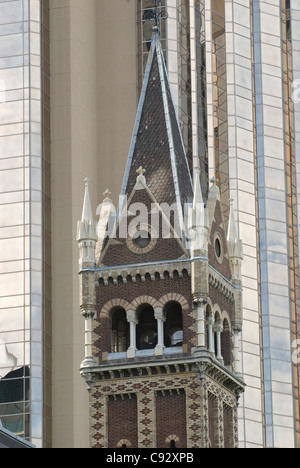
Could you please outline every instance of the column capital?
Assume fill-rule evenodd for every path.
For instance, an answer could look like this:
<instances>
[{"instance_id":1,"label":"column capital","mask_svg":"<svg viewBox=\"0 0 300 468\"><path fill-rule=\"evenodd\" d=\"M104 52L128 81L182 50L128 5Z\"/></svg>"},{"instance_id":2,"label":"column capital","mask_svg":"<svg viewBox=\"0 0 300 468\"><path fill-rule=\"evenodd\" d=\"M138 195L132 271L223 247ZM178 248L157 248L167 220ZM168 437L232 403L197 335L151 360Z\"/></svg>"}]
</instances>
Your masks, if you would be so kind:
<instances>
[{"instance_id":1,"label":"column capital","mask_svg":"<svg viewBox=\"0 0 300 468\"><path fill-rule=\"evenodd\" d=\"M91 318L93 319L95 315L96 312L94 308L84 307L81 311L81 315L85 318Z\"/></svg>"},{"instance_id":2,"label":"column capital","mask_svg":"<svg viewBox=\"0 0 300 468\"><path fill-rule=\"evenodd\" d=\"M243 325L241 320L233 320L232 325L232 327L235 332L240 333L242 331Z\"/></svg>"},{"instance_id":3,"label":"column capital","mask_svg":"<svg viewBox=\"0 0 300 468\"><path fill-rule=\"evenodd\" d=\"M158 309L156 310L155 311L155 319L158 320L163 321L161 322L166 322L166 318L162 309Z\"/></svg>"},{"instance_id":4,"label":"column capital","mask_svg":"<svg viewBox=\"0 0 300 468\"><path fill-rule=\"evenodd\" d=\"M209 314L207 318L207 321L209 325L213 326L215 323L215 318L213 314Z\"/></svg>"},{"instance_id":5,"label":"column capital","mask_svg":"<svg viewBox=\"0 0 300 468\"><path fill-rule=\"evenodd\" d=\"M136 316L136 312L131 310L129 311L127 311L127 321L130 323L132 323L136 325L138 324L138 320Z\"/></svg>"},{"instance_id":6,"label":"column capital","mask_svg":"<svg viewBox=\"0 0 300 468\"><path fill-rule=\"evenodd\" d=\"M194 293L192 297L193 297L193 303L197 305L198 304L200 304L204 306L208 303L207 298L205 294L198 293Z\"/></svg>"},{"instance_id":7,"label":"column capital","mask_svg":"<svg viewBox=\"0 0 300 468\"><path fill-rule=\"evenodd\" d=\"M214 322L214 324L213 331L217 333L222 333L223 331L223 326L222 322L218 321L219 322Z\"/></svg>"}]
</instances>

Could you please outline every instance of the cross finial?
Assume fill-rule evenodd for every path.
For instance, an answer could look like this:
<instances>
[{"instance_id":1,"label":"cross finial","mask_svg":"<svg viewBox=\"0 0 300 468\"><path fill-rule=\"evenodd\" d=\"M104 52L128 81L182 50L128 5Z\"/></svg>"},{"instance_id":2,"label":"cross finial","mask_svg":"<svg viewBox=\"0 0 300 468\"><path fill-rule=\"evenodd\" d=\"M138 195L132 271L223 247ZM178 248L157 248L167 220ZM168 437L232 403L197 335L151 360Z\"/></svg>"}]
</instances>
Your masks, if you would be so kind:
<instances>
[{"instance_id":1,"label":"cross finial","mask_svg":"<svg viewBox=\"0 0 300 468\"><path fill-rule=\"evenodd\" d=\"M144 15L144 21L148 21L154 19L155 25L153 29L156 33L157 32L159 31L159 20L162 19L166 19L168 18L168 14L166 10L162 8L162 0L153 0L154 6L154 8L150 10L146 10L145 14ZM161 11L159 13L159 9L160 7Z\"/></svg>"},{"instance_id":2,"label":"cross finial","mask_svg":"<svg viewBox=\"0 0 300 468\"><path fill-rule=\"evenodd\" d=\"M215 198L219 200L220 200L220 192L219 187L218 185L219 181L214 175L210 181L212 185L211 186L209 190L209 198Z\"/></svg>"},{"instance_id":3,"label":"cross finial","mask_svg":"<svg viewBox=\"0 0 300 468\"><path fill-rule=\"evenodd\" d=\"M136 171L139 176L143 176L146 172L146 171L141 165L140 168Z\"/></svg>"},{"instance_id":4,"label":"cross finial","mask_svg":"<svg viewBox=\"0 0 300 468\"><path fill-rule=\"evenodd\" d=\"M84 180L86 188L87 187L88 187L90 180L87 176Z\"/></svg>"},{"instance_id":5,"label":"cross finial","mask_svg":"<svg viewBox=\"0 0 300 468\"><path fill-rule=\"evenodd\" d=\"M141 165L138 170L136 172L138 175L136 181L135 190L141 190L145 188L146 184L146 179L144 175L146 172L146 171Z\"/></svg>"},{"instance_id":6,"label":"cross finial","mask_svg":"<svg viewBox=\"0 0 300 468\"><path fill-rule=\"evenodd\" d=\"M159 17L158 10L158 0L155 0L155 11L154 9L155 13L155 27L158 28Z\"/></svg>"},{"instance_id":7,"label":"cross finial","mask_svg":"<svg viewBox=\"0 0 300 468\"><path fill-rule=\"evenodd\" d=\"M111 193L109 189L105 189L107 190L103 193L103 196L106 198L104 199L109 199L111 195Z\"/></svg>"}]
</instances>

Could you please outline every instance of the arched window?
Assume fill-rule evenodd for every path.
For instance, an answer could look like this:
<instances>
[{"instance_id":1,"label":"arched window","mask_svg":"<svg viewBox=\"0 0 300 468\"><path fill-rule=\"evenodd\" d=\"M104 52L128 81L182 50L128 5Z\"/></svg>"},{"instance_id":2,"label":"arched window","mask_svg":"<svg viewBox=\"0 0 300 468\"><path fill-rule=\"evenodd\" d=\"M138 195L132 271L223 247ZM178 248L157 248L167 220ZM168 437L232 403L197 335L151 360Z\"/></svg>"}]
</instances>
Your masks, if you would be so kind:
<instances>
[{"instance_id":1,"label":"arched window","mask_svg":"<svg viewBox=\"0 0 300 468\"><path fill-rule=\"evenodd\" d=\"M157 333L157 322L155 318L154 311L153 307L147 304L143 304L145 305L140 306L137 312L138 321L137 330L137 349L140 350L154 349L156 347L158 334Z\"/></svg>"},{"instance_id":2,"label":"arched window","mask_svg":"<svg viewBox=\"0 0 300 468\"><path fill-rule=\"evenodd\" d=\"M230 327L228 322L227 319L224 319L223 324L223 331L221 335L221 346L222 358L223 356L225 366L230 366L232 363L232 343Z\"/></svg>"},{"instance_id":3,"label":"arched window","mask_svg":"<svg viewBox=\"0 0 300 468\"><path fill-rule=\"evenodd\" d=\"M164 342L166 347L181 347L183 344L183 327L182 306L177 302L173 301L165 305L164 312L166 318L165 327L164 338Z\"/></svg>"},{"instance_id":4,"label":"arched window","mask_svg":"<svg viewBox=\"0 0 300 468\"><path fill-rule=\"evenodd\" d=\"M173 435L168 436L165 441L168 446L170 449L174 449L177 448L180 442L180 440L178 436L173 434Z\"/></svg>"},{"instance_id":5,"label":"arched window","mask_svg":"<svg viewBox=\"0 0 300 468\"><path fill-rule=\"evenodd\" d=\"M122 439L118 442L117 447L117 448L121 449L125 449L133 447L132 446L132 442L127 439Z\"/></svg>"},{"instance_id":6,"label":"arched window","mask_svg":"<svg viewBox=\"0 0 300 468\"><path fill-rule=\"evenodd\" d=\"M112 328L111 326L112 336L112 347L111 352L114 353L122 352L126 352L129 346L130 342L130 332L129 323L127 322L126 311L122 308L117 308L112 312L111 316L111 320Z\"/></svg>"}]
</instances>

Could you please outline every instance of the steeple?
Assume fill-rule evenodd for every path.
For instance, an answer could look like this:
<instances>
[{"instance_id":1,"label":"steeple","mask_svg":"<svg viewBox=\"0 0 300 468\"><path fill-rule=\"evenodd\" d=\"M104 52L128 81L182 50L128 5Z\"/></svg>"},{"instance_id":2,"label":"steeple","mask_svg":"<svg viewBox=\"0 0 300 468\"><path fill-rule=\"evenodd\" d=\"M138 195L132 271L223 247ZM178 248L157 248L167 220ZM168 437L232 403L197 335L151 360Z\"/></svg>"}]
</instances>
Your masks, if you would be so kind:
<instances>
[{"instance_id":1,"label":"steeple","mask_svg":"<svg viewBox=\"0 0 300 468\"><path fill-rule=\"evenodd\" d=\"M241 284L242 278L241 268L242 264L243 256L243 252L242 241L238 238L237 228L235 220L234 211L233 201L231 198L230 203L230 216L229 221L227 238L229 251L229 256L232 269L233 281L238 284Z\"/></svg>"},{"instance_id":2,"label":"steeple","mask_svg":"<svg viewBox=\"0 0 300 468\"><path fill-rule=\"evenodd\" d=\"M82 252L80 279L81 312L85 319L85 356L80 369L91 393L91 442L96 448L119 447L168 447L172 442L178 448L203 448L224 446L225 435L231 448L235 447L237 439L236 413L238 396L243 391L244 383L235 373L240 374L239 335L242 325L242 289L240 284L232 282L231 270L218 186L213 182L206 206L203 201L200 179L200 170L196 168L193 186L172 97L158 31L158 0L154 8L155 24L151 48L122 190L123 198L115 217L111 211L110 192L105 192L98 225L98 247L102 246L99 262L95 267L88 249L96 244L87 184L82 220L78 227L78 239ZM186 231L184 220L189 213L189 236ZM111 231L105 227L114 219ZM179 416L174 419L174 407ZM189 249L188 240L191 236L192 243Z\"/></svg>"},{"instance_id":3,"label":"steeple","mask_svg":"<svg viewBox=\"0 0 300 468\"><path fill-rule=\"evenodd\" d=\"M200 170L196 168L195 172L194 189L194 193L193 206L191 210L190 223L191 241L191 245L192 255L202 254L207 256L208 248L208 233L209 227L208 210L206 209L203 201L202 192L200 181Z\"/></svg>"},{"instance_id":4,"label":"steeple","mask_svg":"<svg viewBox=\"0 0 300 468\"><path fill-rule=\"evenodd\" d=\"M86 177L85 182L85 191L82 215L81 221L78 221L77 230L77 241L79 245L80 253L80 257L79 262L82 267L94 265L96 264L95 255L96 243L98 238L97 235L97 223L93 219L90 197L89 190L89 181Z\"/></svg>"},{"instance_id":5,"label":"steeple","mask_svg":"<svg viewBox=\"0 0 300 468\"><path fill-rule=\"evenodd\" d=\"M178 212L178 217L183 224L184 214L184 207L186 203L191 204L193 200L193 187L179 125L172 97L165 63L157 28L153 28L152 45L145 74L144 82L137 114L122 190L122 195L130 196L136 184L136 174L139 167L143 167L147 175L147 186L158 203L165 203L171 206L176 204Z\"/></svg>"}]
</instances>

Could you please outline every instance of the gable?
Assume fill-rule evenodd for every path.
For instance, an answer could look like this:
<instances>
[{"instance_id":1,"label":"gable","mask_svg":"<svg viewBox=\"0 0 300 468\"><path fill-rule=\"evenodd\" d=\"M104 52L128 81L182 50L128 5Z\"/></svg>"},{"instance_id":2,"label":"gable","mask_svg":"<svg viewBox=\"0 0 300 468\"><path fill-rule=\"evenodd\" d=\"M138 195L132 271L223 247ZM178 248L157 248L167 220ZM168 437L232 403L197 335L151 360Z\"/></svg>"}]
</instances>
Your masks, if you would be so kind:
<instances>
[{"instance_id":1,"label":"gable","mask_svg":"<svg viewBox=\"0 0 300 468\"><path fill-rule=\"evenodd\" d=\"M179 125L172 96L162 50L158 38L155 34L150 52L137 114L135 126L122 188L122 195L130 195L135 187L137 170L141 167L146 171L147 185L158 203L166 203L170 206L177 203L181 210L180 216L183 220L185 203L191 203L193 199L193 186Z\"/></svg>"},{"instance_id":2,"label":"gable","mask_svg":"<svg viewBox=\"0 0 300 468\"><path fill-rule=\"evenodd\" d=\"M211 220L211 224L209 237L208 254L209 264L216 270L220 273L227 279L231 281L232 277L231 268L229 258L227 240L227 236L224 224L221 205L220 201L217 199L215 202L215 206Z\"/></svg>"},{"instance_id":3,"label":"gable","mask_svg":"<svg viewBox=\"0 0 300 468\"><path fill-rule=\"evenodd\" d=\"M175 237L173 227L174 217L172 211L170 214L170 221L161 208L148 190L143 190L133 190L131 197L130 197L116 228L113 238L109 239L103 252L100 261L101 265L108 266L141 264L145 263L174 260L189 256L181 240ZM142 234L141 239L137 239L139 228Z\"/></svg>"}]
</instances>

